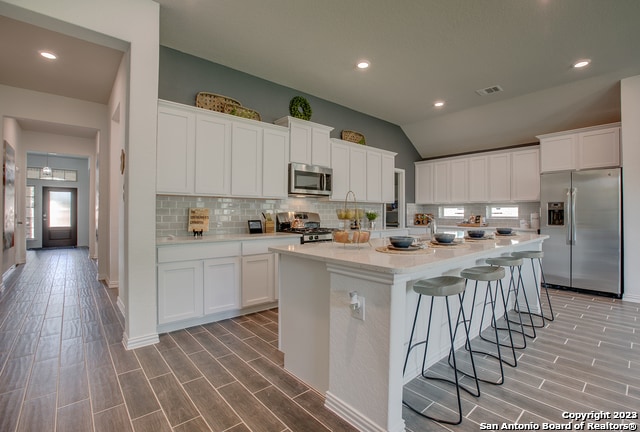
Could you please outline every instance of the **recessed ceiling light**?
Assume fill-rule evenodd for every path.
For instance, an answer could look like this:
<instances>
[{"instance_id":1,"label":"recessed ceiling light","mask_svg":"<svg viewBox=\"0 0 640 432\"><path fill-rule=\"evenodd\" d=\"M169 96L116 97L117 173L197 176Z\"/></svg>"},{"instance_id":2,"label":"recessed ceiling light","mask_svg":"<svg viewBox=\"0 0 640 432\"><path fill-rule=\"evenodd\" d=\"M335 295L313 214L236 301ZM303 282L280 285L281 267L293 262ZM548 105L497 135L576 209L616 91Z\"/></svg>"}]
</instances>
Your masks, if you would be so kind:
<instances>
[{"instance_id":1,"label":"recessed ceiling light","mask_svg":"<svg viewBox=\"0 0 640 432\"><path fill-rule=\"evenodd\" d=\"M572 66L575 68L583 68L589 65L591 61L588 59L583 59L578 61Z\"/></svg>"},{"instance_id":2,"label":"recessed ceiling light","mask_svg":"<svg viewBox=\"0 0 640 432\"><path fill-rule=\"evenodd\" d=\"M362 60L357 63L357 65L358 69L362 69L363 70L369 68L370 64L370 62L366 60Z\"/></svg>"},{"instance_id":3,"label":"recessed ceiling light","mask_svg":"<svg viewBox=\"0 0 640 432\"><path fill-rule=\"evenodd\" d=\"M444 106L445 104L445 102L443 101L437 101L434 103L434 107L435 107L439 108Z\"/></svg>"},{"instance_id":4,"label":"recessed ceiling light","mask_svg":"<svg viewBox=\"0 0 640 432\"><path fill-rule=\"evenodd\" d=\"M50 60L54 60L57 59L57 55L52 52L48 51L39 51L40 55L45 58Z\"/></svg>"}]
</instances>

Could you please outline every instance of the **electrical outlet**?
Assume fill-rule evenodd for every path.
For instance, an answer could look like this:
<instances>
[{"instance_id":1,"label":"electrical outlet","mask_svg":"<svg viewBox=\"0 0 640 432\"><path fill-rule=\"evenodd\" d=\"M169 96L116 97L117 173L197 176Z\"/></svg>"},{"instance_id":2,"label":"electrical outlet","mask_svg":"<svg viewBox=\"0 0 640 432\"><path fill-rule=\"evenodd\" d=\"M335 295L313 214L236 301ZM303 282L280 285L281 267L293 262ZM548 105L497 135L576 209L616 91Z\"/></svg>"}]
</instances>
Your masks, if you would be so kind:
<instances>
[{"instance_id":1,"label":"electrical outlet","mask_svg":"<svg viewBox=\"0 0 640 432\"><path fill-rule=\"evenodd\" d=\"M351 310L352 317L363 321L365 320L365 298L361 296L358 296L358 300L360 305L359 308Z\"/></svg>"}]
</instances>

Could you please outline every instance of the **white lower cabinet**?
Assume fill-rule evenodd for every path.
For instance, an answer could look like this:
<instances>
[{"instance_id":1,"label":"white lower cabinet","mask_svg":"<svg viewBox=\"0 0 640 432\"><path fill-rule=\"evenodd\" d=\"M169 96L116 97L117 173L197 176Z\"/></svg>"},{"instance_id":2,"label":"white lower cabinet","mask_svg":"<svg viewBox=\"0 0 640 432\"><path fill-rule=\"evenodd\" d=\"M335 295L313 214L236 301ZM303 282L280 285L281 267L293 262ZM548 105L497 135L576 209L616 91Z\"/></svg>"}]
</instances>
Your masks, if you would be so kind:
<instances>
[{"instance_id":1,"label":"white lower cabinet","mask_svg":"<svg viewBox=\"0 0 640 432\"><path fill-rule=\"evenodd\" d=\"M178 262L163 263L158 265L158 323L162 324L203 316L203 266L202 261L184 261Z\"/></svg>"},{"instance_id":2,"label":"white lower cabinet","mask_svg":"<svg viewBox=\"0 0 640 432\"><path fill-rule=\"evenodd\" d=\"M204 261L204 287L203 291L204 305L204 314L211 314L240 308L240 295L239 291L241 267L241 260L238 256L225 258L210 259Z\"/></svg>"},{"instance_id":3,"label":"white lower cabinet","mask_svg":"<svg viewBox=\"0 0 640 432\"><path fill-rule=\"evenodd\" d=\"M274 253L268 253L256 255L242 257L242 306L246 307L264 303L275 301L275 275Z\"/></svg>"},{"instance_id":4,"label":"white lower cabinet","mask_svg":"<svg viewBox=\"0 0 640 432\"><path fill-rule=\"evenodd\" d=\"M158 323L160 331L169 331L232 317L270 307L277 299L277 255L269 251L269 247L295 244L299 244L300 238L287 236L277 238L257 236L257 239L219 242L209 242L205 241L188 244L183 243L159 246L157 252Z\"/></svg>"}]
</instances>

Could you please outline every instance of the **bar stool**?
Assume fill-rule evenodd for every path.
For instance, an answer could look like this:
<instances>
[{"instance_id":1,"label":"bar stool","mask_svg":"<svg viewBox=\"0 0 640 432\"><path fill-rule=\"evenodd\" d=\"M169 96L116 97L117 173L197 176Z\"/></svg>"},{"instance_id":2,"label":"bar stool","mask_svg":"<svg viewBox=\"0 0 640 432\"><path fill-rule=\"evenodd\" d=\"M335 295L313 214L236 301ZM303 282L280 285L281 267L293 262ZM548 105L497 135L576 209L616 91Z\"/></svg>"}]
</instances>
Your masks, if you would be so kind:
<instances>
[{"instance_id":1,"label":"bar stool","mask_svg":"<svg viewBox=\"0 0 640 432\"><path fill-rule=\"evenodd\" d=\"M503 362L512 366L516 363L516 354L511 343L513 359L513 364L503 358L500 347L498 330L496 323L497 319L495 305L499 284L501 287L501 281L505 276L505 271L503 267L485 266L478 266L464 269L460 272L460 276L466 279L465 285L470 280L475 281L472 303L472 309L469 315L469 321L468 330L472 327L475 306L479 282L487 282L487 288L483 305L483 315L480 325L480 334L482 330L483 319L487 305L491 307L491 325L494 330L495 342L491 341L496 344L497 354L478 350L473 350L470 345L466 346L467 350L476 354L483 354L494 358L498 360L500 371L500 380L497 382L478 377L477 380L495 385L500 385L504 383L504 373ZM467 295L466 290L463 299ZM492 287L492 282L496 283ZM506 325L509 326L508 320Z\"/></svg>"},{"instance_id":2,"label":"bar stool","mask_svg":"<svg viewBox=\"0 0 640 432\"><path fill-rule=\"evenodd\" d=\"M480 390L472 354L470 356L473 373L475 384L475 390L473 391L462 385L459 381L455 350L455 337L457 330L457 323L453 331L449 301L449 297L457 295L460 306L458 311L462 313L463 321L465 317L462 305L462 294L465 289L465 279L454 276L441 276L432 278L420 280L414 283L413 290L419 295L414 318L407 352L403 369L403 376L405 372L410 353L415 347L425 344L421 374L423 378L447 382L455 385L458 409L458 417L457 421L432 417L413 407L403 399L403 404L419 415L437 422L455 425L462 422L462 411L460 393L460 388L475 397L480 396ZM435 297L444 297L447 313L450 342L450 355L453 359L454 371L454 380L447 378L427 375L425 367L433 314L434 301ZM423 296L430 296L431 298L426 336L424 340L412 344L421 302ZM470 344L468 328L464 322L466 343Z\"/></svg>"},{"instance_id":3,"label":"bar stool","mask_svg":"<svg viewBox=\"0 0 640 432\"><path fill-rule=\"evenodd\" d=\"M506 327L498 327L498 330L507 330L522 335L522 346L516 346L511 337L511 345L501 343L502 346L508 346L517 349L522 349L526 348L526 339L528 335L525 331L525 325L522 320L522 315L519 313L517 314L519 321L511 321L508 315L508 308L510 295L513 291L514 297L514 307L516 311L520 311L519 296L520 289L523 288L523 282L521 275L523 260L512 256L502 256L489 258L484 261L491 266L508 267L510 272L509 283L506 299L503 293L504 305L504 318L507 322L519 325L520 330L514 329L509 325ZM524 288L522 292L524 296L525 304L528 311L529 309L529 303ZM517 283L514 277L516 267L518 270ZM535 327L533 330L533 336L529 337L535 337ZM488 340L480 334L481 338ZM515 361L513 367L518 363Z\"/></svg>"},{"instance_id":4,"label":"bar stool","mask_svg":"<svg viewBox=\"0 0 640 432\"><path fill-rule=\"evenodd\" d=\"M553 312L552 305L546 284L542 263L542 259L544 256L544 251L531 250L529 251L521 251L513 252L511 256L524 259L530 259L534 280L536 287L536 293L541 314L539 314L529 311L530 316L535 316L541 318L542 323L534 326L540 328L546 325L545 321L554 321L555 317ZM549 316L545 316L540 294L540 289L544 289L549 307ZM538 283L537 272L536 274L534 260L537 260L541 275L541 284Z\"/></svg>"}]
</instances>

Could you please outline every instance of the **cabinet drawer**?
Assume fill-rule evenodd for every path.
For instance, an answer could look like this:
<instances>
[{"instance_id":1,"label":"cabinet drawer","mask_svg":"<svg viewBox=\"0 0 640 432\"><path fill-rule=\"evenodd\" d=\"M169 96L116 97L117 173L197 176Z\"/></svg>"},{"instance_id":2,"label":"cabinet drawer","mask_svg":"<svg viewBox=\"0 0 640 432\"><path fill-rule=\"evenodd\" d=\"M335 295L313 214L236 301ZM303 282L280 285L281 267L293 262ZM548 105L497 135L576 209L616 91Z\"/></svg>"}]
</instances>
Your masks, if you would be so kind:
<instances>
[{"instance_id":1,"label":"cabinet drawer","mask_svg":"<svg viewBox=\"0 0 640 432\"><path fill-rule=\"evenodd\" d=\"M181 261L237 256L241 255L241 246L240 242L221 242L219 243L205 243L190 245L175 245L158 247L157 256L157 263Z\"/></svg>"},{"instance_id":2,"label":"cabinet drawer","mask_svg":"<svg viewBox=\"0 0 640 432\"><path fill-rule=\"evenodd\" d=\"M242 243L242 255L249 255L264 254L269 253L269 247L282 246L282 245L299 244L301 240L294 238L289 238L276 239L250 241L246 241Z\"/></svg>"}]
</instances>

